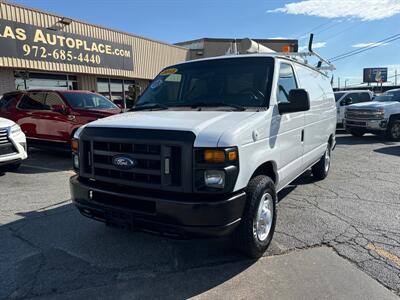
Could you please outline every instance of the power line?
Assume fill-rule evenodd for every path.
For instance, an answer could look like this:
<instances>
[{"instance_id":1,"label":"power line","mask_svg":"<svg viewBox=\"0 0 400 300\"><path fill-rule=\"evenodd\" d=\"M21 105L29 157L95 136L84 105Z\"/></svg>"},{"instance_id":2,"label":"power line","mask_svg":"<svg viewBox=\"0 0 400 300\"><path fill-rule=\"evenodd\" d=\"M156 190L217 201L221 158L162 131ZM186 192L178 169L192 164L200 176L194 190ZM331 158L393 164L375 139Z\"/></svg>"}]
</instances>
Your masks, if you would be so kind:
<instances>
[{"instance_id":1,"label":"power line","mask_svg":"<svg viewBox=\"0 0 400 300\"><path fill-rule=\"evenodd\" d=\"M338 32L324 40L326 42L328 41L336 38L340 35L344 33L348 33L346 32L353 30L362 24L364 23L360 22L356 24L352 24L352 25L345 28L345 29Z\"/></svg>"},{"instance_id":2,"label":"power line","mask_svg":"<svg viewBox=\"0 0 400 300\"><path fill-rule=\"evenodd\" d=\"M372 46L370 45L363 47L359 49L354 50L347 52L344 53L331 58L329 60L333 62L336 61L353 56L360 53L376 48L381 46L385 43L392 42L396 40L400 39L400 34L395 34L397 35L394 35L374 43Z\"/></svg>"},{"instance_id":3,"label":"power line","mask_svg":"<svg viewBox=\"0 0 400 300\"><path fill-rule=\"evenodd\" d=\"M324 26L333 22L334 21L327 21L329 22L325 22L318 25L303 33L299 35L299 38L301 38L306 35L313 32L314 31Z\"/></svg>"},{"instance_id":4,"label":"power line","mask_svg":"<svg viewBox=\"0 0 400 300\"><path fill-rule=\"evenodd\" d=\"M314 33L314 35L319 34L326 31L330 30L330 29L339 25L343 23L342 22L338 22L334 20L329 22L323 23L315 27L308 31L303 33L298 39L300 40L305 39L308 37L308 34ZM330 26L323 28L326 25L330 25Z\"/></svg>"},{"instance_id":5,"label":"power line","mask_svg":"<svg viewBox=\"0 0 400 300\"><path fill-rule=\"evenodd\" d=\"M361 53L381 46L383 45L381 44L373 46L372 46L359 51L351 54L345 55L347 56L342 56L333 60L330 60L333 62L347 58ZM388 41L388 42L392 42L400 39L400 35L399 37L389 40Z\"/></svg>"},{"instance_id":6,"label":"power line","mask_svg":"<svg viewBox=\"0 0 400 300\"><path fill-rule=\"evenodd\" d=\"M356 52L357 52L365 48L369 48L374 47L374 46L368 45L351 51L346 52L342 54L335 56L329 59L331 59L332 60L337 58L343 56ZM399 36L400 34L396 34L392 36L391 36L379 41L375 42L375 46L378 45L381 43L387 42L387 40L388 40L395 37Z\"/></svg>"}]
</instances>

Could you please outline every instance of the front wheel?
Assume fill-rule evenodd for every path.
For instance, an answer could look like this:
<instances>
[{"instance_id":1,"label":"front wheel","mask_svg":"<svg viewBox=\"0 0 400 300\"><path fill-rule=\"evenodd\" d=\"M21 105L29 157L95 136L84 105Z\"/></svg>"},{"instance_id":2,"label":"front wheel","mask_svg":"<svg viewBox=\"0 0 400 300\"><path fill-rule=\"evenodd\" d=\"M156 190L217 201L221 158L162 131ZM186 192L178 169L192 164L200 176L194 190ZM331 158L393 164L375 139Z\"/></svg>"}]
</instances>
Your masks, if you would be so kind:
<instances>
[{"instance_id":1,"label":"front wheel","mask_svg":"<svg viewBox=\"0 0 400 300\"><path fill-rule=\"evenodd\" d=\"M395 141L399 141L400 139L400 120L392 120L394 121L390 121L387 131L387 136L390 140Z\"/></svg>"},{"instance_id":2,"label":"front wheel","mask_svg":"<svg viewBox=\"0 0 400 300\"><path fill-rule=\"evenodd\" d=\"M258 258L262 256L268 247L272 239L275 230L276 218L276 207L277 199L274 182L269 177L262 175L252 178L246 189L247 201L244 213L239 227L235 233L236 248L251 258Z\"/></svg>"}]
</instances>

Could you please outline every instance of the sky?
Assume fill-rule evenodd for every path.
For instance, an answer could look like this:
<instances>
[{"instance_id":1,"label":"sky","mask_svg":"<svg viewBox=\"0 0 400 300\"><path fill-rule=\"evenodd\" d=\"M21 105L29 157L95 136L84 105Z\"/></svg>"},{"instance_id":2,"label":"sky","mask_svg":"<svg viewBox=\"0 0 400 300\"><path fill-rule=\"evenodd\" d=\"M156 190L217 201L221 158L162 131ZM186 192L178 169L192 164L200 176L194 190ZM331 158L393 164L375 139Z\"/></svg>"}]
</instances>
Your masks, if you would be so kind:
<instances>
[{"instance_id":1,"label":"sky","mask_svg":"<svg viewBox=\"0 0 400 300\"><path fill-rule=\"evenodd\" d=\"M388 67L388 80L394 82L395 69L400 74L400 0L268 0L262 1L250 0L85 0L17 0L13 2L95 24L170 43L206 37L249 38L290 38L299 39L300 46L305 46L308 42L308 34L314 33L314 49L325 58L333 58L347 52L371 48L363 52L335 62L336 70L333 75L335 86L340 76L341 85L356 85L362 82L362 69L369 67ZM400 75L396 80L400 85Z\"/></svg>"}]
</instances>

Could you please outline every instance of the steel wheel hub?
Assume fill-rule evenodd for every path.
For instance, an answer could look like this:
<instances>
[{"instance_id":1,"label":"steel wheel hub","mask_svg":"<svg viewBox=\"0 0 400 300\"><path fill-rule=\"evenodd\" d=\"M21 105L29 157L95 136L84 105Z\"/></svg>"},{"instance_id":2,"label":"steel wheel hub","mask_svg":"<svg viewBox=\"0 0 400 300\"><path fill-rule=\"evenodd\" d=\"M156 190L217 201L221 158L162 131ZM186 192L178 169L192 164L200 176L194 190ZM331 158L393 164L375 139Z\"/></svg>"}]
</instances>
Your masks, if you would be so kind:
<instances>
[{"instance_id":1,"label":"steel wheel hub","mask_svg":"<svg viewBox=\"0 0 400 300\"><path fill-rule=\"evenodd\" d=\"M272 226L273 218L273 200L272 196L268 193L267 193L262 196L258 208L257 213L253 221L253 234L258 240L262 242L266 240L270 232Z\"/></svg>"},{"instance_id":2,"label":"steel wheel hub","mask_svg":"<svg viewBox=\"0 0 400 300\"><path fill-rule=\"evenodd\" d=\"M325 156L325 160L324 158L325 164L324 164L325 166L325 172L329 172L328 171L330 167L331 153L329 145L327 149L326 148Z\"/></svg>"}]
</instances>

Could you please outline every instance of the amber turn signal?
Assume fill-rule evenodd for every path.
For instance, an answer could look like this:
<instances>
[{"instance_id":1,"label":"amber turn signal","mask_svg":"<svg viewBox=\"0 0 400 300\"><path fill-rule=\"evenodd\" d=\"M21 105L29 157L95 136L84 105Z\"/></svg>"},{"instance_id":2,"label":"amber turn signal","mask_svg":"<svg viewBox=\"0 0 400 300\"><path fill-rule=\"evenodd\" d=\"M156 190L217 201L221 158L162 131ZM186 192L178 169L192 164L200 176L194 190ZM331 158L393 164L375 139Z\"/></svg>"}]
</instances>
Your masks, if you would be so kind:
<instances>
[{"instance_id":1,"label":"amber turn signal","mask_svg":"<svg viewBox=\"0 0 400 300\"><path fill-rule=\"evenodd\" d=\"M235 150L228 152L228 160L231 161L236 161L237 159L237 151Z\"/></svg>"},{"instance_id":2,"label":"amber turn signal","mask_svg":"<svg viewBox=\"0 0 400 300\"><path fill-rule=\"evenodd\" d=\"M225 161L225 152L224 150L208 149L204 151L204 161L207 163L224 163Z\"/></svg>"},{"instance_id":3,"label":"amber turn signal","mask_svg":"<svg viewBox=\"0 0 400 300\"><path fill-rule=\"evenodd\" d=\"M72 152L78 152L79 148L79 144L77 139L72 139L71 142L71 148Z\"/></svg>"}]
</instances>

